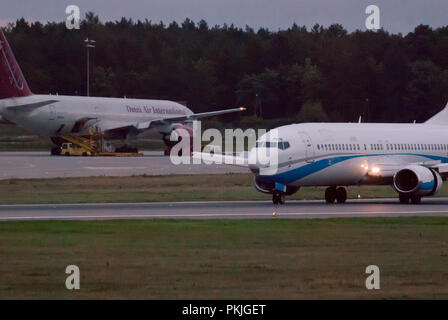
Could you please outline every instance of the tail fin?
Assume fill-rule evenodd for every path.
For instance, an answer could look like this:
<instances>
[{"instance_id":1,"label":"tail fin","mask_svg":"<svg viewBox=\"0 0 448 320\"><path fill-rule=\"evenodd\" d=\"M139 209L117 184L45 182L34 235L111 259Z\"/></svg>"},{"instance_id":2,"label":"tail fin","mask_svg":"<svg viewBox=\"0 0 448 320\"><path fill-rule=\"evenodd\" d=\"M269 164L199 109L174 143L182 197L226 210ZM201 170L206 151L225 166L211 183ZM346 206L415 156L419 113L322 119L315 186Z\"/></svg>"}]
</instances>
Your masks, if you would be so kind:
<instances>
[{"instance_id":1,"label":"tail fin","mask_svg":"<svg viewBox=\"0 0 448 320\"><path fill-rule=\"evenodd\" d=\"M7 41L0 27L0 99L15 97L22 97L32 95L27 83Z\"/></svg>"},{"instance_id":2,"label":"tail fin","mask_svg":"<svg viewBox=\"0 0 448 320\"><path fill-rule=\"evenodd\" d=\"M444 109L429 119L424 123L428 124L439 124L448 125L448 102Z\"/></svg>"}]
</instances>

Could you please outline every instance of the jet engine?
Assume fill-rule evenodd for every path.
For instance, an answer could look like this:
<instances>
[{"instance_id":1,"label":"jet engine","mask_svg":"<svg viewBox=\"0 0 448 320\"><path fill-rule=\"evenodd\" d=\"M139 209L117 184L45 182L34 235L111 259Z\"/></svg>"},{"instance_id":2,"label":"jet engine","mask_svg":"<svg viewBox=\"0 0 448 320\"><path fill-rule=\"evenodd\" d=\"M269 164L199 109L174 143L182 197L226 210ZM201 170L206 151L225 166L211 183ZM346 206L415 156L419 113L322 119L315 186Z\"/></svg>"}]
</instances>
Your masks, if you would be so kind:
<instances>
[{"instance_id":1,"label":"jet engine","mask_svg":"<svg viewBox=\"0 0 448 320\"><path fill-rule=\"evenodd\" d=\"M430 196L434 194L439 191L442 185L442 179L438 172L429 168L418 165L410 165L398 171L394 176L394 188L400 193L404 195L415 196Z\"/></svg>"},{"instance_id":2,"label":"jet engine","mask_svg":"<svg viewBox=\"0 0 448 320\"><path fill-rule=\"evenodd\" d=\"M163 138L164 142L168 148L165 152L165 155L169 155L172 147L181 141L183 137L186 138L187 133L190 144L190 152L194 151L193 150L193 131L191 127L186 125L178 124L177 124L172 127L172 131L168 134L164 135Z\"/></svg>"}]
</instances>

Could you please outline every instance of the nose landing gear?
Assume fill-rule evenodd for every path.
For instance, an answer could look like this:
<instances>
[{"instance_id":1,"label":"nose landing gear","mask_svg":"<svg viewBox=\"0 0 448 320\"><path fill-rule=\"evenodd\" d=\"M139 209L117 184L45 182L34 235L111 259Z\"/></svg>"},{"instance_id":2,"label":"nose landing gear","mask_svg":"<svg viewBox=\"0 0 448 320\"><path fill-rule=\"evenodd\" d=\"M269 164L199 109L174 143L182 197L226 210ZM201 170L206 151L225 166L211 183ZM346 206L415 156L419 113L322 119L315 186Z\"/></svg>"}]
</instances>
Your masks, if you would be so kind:
<instances>
[{"instance_id":1,"label":"nose landing gear","mask_svg":"<svg viewBox=\"0 0 448 320\"><path fill-rule=\"evenodd\" d=\"M273 191L273 200L274 205L283 204L285 203L285 194L287 190L287 186L281 183L276 182L275 185L275 187Z\"/></svg>"},{"instance_id":2,"label":"nose landing gear","mask_svg":"<svg viewBox=\"0 0 448 320\"><path fill-rule=\"evenodd\" d=\"M277 205L278 204L285 204L285 194L281 192L274 192L273 195L273 204Z\"/></svg>"},{"instance_id":3,"label":"nose landing gear","mask_svg":"<svg viewBox=\"0 0 448 320\"><path fill-rule=\"evenodd\" d=\"M345 203L347 199L347 192L345 188L344 187L340 187L336 188L335 186L330 186L332 187L328 187L325 191L325 199L327 203L334 203L335 201L338 203Z\"/></svg>"}]
</instances>

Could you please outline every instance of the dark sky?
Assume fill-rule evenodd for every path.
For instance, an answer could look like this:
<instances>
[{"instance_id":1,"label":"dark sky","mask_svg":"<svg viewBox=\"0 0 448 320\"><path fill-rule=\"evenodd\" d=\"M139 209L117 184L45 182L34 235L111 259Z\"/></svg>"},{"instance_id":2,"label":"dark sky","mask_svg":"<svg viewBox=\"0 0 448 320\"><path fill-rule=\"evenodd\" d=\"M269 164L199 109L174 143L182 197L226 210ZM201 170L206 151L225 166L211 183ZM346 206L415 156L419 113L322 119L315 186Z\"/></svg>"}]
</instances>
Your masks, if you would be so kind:
<instances>
[{"instance_id":1,"label":"dark sky","mask_svg":"<svg viewBox=\"0 0 448 320\"><path fill-rule=\"evenodd\" d=\"M157 23L162 21L166 24L172 21L182 22L188 17L196 22L203 18L210 25L228 23L243 27L247 24L253 28L266 27L274 31L289 27L295 22L300 26L305 25L309 28L316 23L327 26L333 23L340 23L350 31L358 29L365 30L365 8L370 4L376 4L381 9L381 26L389 32L406 34L419 24L427 24L433 27L448 25L448 0L314 0L126 0L0 0L0 26L22 17L34 21L65 21L65 9L67 5L74 4L79 6L82 18L87 10L97 13L102 21L116 20L124 16L142 20L147 19Z\"/></svg>"}]
</instances>

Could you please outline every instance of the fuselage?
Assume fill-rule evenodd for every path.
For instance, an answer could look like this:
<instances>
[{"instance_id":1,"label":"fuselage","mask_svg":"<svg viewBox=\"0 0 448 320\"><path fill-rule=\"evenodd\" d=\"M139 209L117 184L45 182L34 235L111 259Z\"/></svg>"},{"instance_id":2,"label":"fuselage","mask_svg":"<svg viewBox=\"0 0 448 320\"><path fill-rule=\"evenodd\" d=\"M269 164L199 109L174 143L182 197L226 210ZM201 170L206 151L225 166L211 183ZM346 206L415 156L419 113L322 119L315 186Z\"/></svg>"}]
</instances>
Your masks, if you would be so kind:
<instances>
[{"instance_id":1,"label":"fuselage","mask_svg":"<svg viewBox=\"0 0 448 320\"><path fill-rule=\"evenodd\" d=\"M179 103L166 100L157 100L114 98L50 95L33 95L25 97L0 99L0 116L18 125L42 136L50 137L68 134L74 131L76 125L82 122L78 132L86 132L95 125L102 131L120 127L120 123L127 124L135 124L147 122L153 120L194 114L191 110ZM45 101L52 102L28 112L20 112L10 107L28 105Z\"/></svg>"},{"instance_id":2,"label":"fuselage","mask_svg":"<svg viewBox=\"0 0 448 320\"><path fill-rule=\"evenodd\" d=\"M283 142L281 149L275 143L268 146L277 148L278 156L277 171L264 175L260 169L260 164L251 167L258 181L266 184L279 183L291 186L336 186L370 184L390 184L392 179L371 179L367 173L369 169L379 164L402 164L431 161L448 162L448 128L444 125L422 124L384 124L362 123L304 123L283 126L276 129L274 141ZM262 136L258 141L258 147L251 149L251 156L265 148L262 141L273 140ZM286 149L284 142L289 142Z\"/></svg>"}]
</instances>

